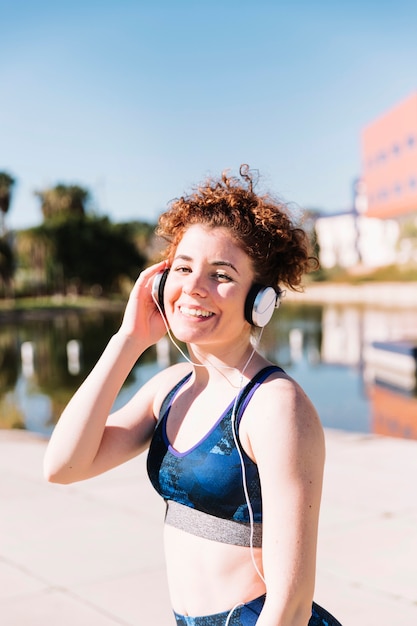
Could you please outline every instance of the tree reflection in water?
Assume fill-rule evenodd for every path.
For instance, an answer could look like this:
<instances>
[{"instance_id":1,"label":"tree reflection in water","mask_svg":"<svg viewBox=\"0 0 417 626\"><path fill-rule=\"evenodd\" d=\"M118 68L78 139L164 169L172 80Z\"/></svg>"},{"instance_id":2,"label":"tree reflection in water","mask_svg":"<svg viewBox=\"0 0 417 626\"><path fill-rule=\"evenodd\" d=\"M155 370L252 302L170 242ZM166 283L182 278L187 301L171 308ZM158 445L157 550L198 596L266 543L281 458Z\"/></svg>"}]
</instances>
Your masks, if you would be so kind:
<instances>
[{"instance_id":1,"label":"tree reflection in water","mask_svg":"<svg viewBox=\"0 0 417 626\"><path fill-rule=\"evenodd\" d=\"M377 432L390 435L417 438L417 401L415 390L388 389L369 379L363 358L366 346L373 341L411 337L416 339L415 312L410 309L388 310L350 305L312 305L284 303L262 334L261 347L266 356L279 364L302 385L316 406L324 426L358 432ZM50 314L33 314L12 322L3 320L0 327L0 428L24 428L48 436L67 402L94 365L110 338L118 329L123 314L99 311L80 312L75 310ZM162 367L183 358L166 339L157 347L152 347L140 358L117 399L115 406L120 406L151 376ZM381 397L388 395L390 401L381 403Z\"/></svg>"}]
</instances>

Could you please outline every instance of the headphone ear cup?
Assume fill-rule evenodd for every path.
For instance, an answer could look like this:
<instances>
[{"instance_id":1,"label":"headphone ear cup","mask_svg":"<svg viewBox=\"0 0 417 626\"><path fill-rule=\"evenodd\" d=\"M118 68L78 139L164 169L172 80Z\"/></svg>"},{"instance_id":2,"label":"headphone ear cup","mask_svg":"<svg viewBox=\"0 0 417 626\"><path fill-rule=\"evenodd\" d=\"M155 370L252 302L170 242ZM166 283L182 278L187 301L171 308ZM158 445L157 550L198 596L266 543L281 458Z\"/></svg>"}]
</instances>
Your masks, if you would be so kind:
<instances>
[{"instance_id":1,"label":"headphone ear cup","mask_svg":"<svg viewBox=\"0 0 417 626\"><path fill-rule=\"evenodd\" d=\"M251 288L245 302L245 311L244 309L245 318L250 324L261 328L267 325L271 319L274 311L279 305L279 295L273 287L266 287L255 283Z\"/></svg>"},{"instance_id":2,"label":"headphone ear cup","mask_svg":"<svg viewBox=\"0 0 417 626\"><path fill-rule=\"evenodd\" d=\"M153 298L157 301L162 312L165 313L164 300L164 289L167 278L169 273L169 269L167 269L162 272L159 272L155 277L153 281L152 288L152 294Z\"/></svg>"}]
</instances>

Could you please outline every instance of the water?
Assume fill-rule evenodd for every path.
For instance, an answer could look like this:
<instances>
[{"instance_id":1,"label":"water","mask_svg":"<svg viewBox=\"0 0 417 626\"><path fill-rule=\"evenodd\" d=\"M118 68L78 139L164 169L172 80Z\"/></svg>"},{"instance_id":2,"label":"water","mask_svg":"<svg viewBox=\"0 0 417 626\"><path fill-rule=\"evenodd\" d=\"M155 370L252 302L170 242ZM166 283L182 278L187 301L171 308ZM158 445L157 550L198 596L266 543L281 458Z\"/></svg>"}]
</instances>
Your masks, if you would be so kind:
<instances>
[{"instance_id":1,"label":"water","mask_svg":"<svg viewBox=\"0 0 417 626\"><path fill-rule=\"evenodd\" d=\"M304 305L285 303L264 331L261 348L267 357L280 365L301 384L314 403L325 427L354 432L370 432L417 439L417 399L414 387L377 380L366 359L367 348L374 340L390 340L406 337L417 337L416 312L410 309L385 309L344 305ZM18 321L0 321L0 428L22 428L48 436L68 400L94 365L109 339L120 325L121 313L73 312L33 314ZM115 407L119 407L131 397L139 387L163 366L183 358L168 342L161 342L158 347L152 347L140 358L116 400Z\"/></svg>"}]
</instances>

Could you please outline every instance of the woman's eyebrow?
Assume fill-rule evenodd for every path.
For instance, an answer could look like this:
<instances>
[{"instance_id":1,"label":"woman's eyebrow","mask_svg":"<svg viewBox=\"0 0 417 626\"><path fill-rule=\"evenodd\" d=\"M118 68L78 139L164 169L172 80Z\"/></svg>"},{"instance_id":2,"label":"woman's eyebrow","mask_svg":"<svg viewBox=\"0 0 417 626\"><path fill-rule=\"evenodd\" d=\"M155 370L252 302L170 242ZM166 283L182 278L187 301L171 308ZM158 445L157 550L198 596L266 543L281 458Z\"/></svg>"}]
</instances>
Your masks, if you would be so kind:
<instances>
[{"instance_id":1,"label":"woman's eyebrow","mask_svg":"<svg viewBox=\"0 0 417 626\"><path fill-rule=\"evenodd\" d=\"M222 266L229 267L234 270L238 275L240 273L239 272L236 268L231 262L222 260L214 260L210 262L210 265L217 266ZM190 262L194 259L193 258L187 255L181 254L174 257L173 261L176 261L181 260Z\"/></svg>"},{"instance_id":2,"label":"woman's eyebrow","mask_svg":"<svg viewBox=\"0 0 417 626\"><path fill-rule=\"evenodd\" d=\"M224 266L229 267L234 270L238 275L239 273L239 272L236 268L231 262L219 260L215 260L211 262L211 265L220 266Z\"/></svg>"}]
</instances>

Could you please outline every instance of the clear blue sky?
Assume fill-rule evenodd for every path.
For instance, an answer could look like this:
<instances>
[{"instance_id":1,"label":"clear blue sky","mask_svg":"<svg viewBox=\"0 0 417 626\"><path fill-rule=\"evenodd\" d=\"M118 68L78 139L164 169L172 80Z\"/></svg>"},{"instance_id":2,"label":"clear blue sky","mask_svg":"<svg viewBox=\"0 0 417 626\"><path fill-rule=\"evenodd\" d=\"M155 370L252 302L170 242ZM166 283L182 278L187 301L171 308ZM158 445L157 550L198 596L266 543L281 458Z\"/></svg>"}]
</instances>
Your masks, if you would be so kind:
<instances>
[{"instance_id":1,"label":"clear blue sky","mask_svg":"<svg viewBox=\"0 0 417 626\"><path fill-rule=\"evenodd\" d=\"M9 228L29 227L42 221L39 202L32 192L62 183L82 185L91 191L94 209L116 221L138 219L153 221L168 202L210 173L215 174L244 162L261 171L264 187L303 207L317 207L329 211L343 210L351 205L351 186L361 167L360 134L363 127L417 89L417 2L402 0L299 1L261 0L73 0L69 2L26 0L0 1L0 167L18 179L8 219Z\"/></svg>"}]
</instances>

